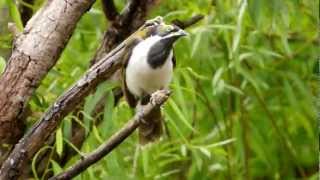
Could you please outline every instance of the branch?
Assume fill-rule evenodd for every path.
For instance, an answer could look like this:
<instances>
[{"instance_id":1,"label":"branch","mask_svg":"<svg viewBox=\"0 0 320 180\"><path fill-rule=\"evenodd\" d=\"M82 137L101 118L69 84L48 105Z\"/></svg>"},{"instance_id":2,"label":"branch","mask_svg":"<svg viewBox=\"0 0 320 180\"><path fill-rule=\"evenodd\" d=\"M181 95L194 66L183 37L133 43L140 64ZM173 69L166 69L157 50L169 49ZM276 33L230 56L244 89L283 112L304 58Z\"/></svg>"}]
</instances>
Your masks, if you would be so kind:
<instances>
[{"instance_id":1,"label":"branch","mask_svg":"<svg viewBox=\"0 0 320 180\"><path fill-rule=\"evenodd\" d=\"M121 21L120 24L125 24L131 22L129 21L133 21L132 16L136 11L139 6L139 4L143 6L146 6L140 2L138 1L140 0L128 0L128 1L125 7L121 13L120 17Z\"/></svg>"},{"instance_id":2,"label":"branch","mask_svg":"<svg viewBox=\"0 0 320 180\"><path fill-rule=\"evenodd\" d=\"M147 104L148 105L143 106L141 110L135 114L135 116L117 132L113 135L110 138L106 143L102 145L97 149L83 158L70 168L64 172L59 174L49 179L51 180L66 180L71 179L85 170L90 166L97 162L105 156L107 155L122 142L129 136L133 133L136 128L140 125L142 119L147 116L153 109L162 105L168 98L170 94L169 90L161 90L154 93L152 101Z\"/></svg>"},{"instance_id":3,"label":"branch","mask_svg":"<svg viewBox=\"0 0 320 180\"><path fill-rule=\"evenodd\" d=\"M23 169L28 162L34 155L44 144L50 136L57 128L63 118L75 108L99 83L104 81L104 77L109 77L118 69L122 66L122 59L129 51L132 45L136 44L135 34L121 44L88 70L84 76L58 99L48 110L42 117L19 142L14 148L12 152L2 166L0 173L0 179L18 179ZM138 31L143 31L148 32L155 28L155 24L154 26L144 26ZM140 38L146 38L147 34L151 33L147 33Z\"/></svg>"},{"instance_id":4,"label":"branch","mask_svg":"<svg viewBox=\"0 0 320 180\"><path fill-rule=\"evenodd\" d=\"M116 8L113 0L102 0L102 7L105 15L108 20L111 21L115 20L119 14L118 13L117 9Z\"/></svg>"},{"instance_id":5,"label":"branch","mask_svg":"<svg viewBox=\"0 0 320 180\"><path fill-rule=\"evenodd\" d=\"M176 19L172 21L172 23L183 29L187 28L195 24L199 21L203 19L204 17L203 15L199 14L197 15L196 15L192 17L191 18L186 20L182 20Z\"/></svg>"}]
</instances>

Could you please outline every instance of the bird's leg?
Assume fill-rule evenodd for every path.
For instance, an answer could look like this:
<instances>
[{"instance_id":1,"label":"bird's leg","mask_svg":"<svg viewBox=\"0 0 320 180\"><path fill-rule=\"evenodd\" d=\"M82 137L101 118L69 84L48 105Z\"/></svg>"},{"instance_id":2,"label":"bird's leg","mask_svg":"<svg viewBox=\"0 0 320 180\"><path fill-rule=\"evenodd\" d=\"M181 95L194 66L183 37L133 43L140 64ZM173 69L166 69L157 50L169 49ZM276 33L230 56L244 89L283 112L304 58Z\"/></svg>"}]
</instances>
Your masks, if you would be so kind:
<instances>
[{"instance_id":1,"label":"bird's leg","mask_svg":"<svg viewBox=\"0 0 320 180\"><path fill-rule=\"evenodd\" d=\"M144 113L143 106L147 104L148 103L148 100L146 96L145 96L139 100L137 106L136 105L138 113L138 117L141 123L146 124L148 123L143 119L145 118L143 118L145 114ZM146 100L147 102L145 102Z\"/></svg>"},{"instance_id":2,"label":"bird's leg","mask_svg":"<svg viewBox=\"0 0 320 180\"><path fill-rule=\"evenodd\" d=\"M141 105L146 105L150 100L151 96L150 95L145 93L145 94L140 100Z\"/></svg>"}]
</instances>

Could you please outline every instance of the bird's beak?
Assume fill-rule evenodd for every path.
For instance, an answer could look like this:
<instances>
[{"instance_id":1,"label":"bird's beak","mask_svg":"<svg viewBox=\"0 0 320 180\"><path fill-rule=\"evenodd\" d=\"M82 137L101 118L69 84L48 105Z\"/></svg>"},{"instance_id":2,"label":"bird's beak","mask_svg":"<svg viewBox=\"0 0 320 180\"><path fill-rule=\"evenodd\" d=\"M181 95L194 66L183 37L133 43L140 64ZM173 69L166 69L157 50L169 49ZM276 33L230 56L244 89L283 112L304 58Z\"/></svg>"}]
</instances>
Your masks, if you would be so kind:
<instances>
[{"instance_id":1,"label":"bird's beak","mask_svg":"<svg viewBox=\"0 0 320 180\"><path fill-rule=\"evenodd\" d=\"M172 36L179 37L186 36L189 34L187 32L181 29L180 29L177 31L172 33Z\"/></svg>"},{"instance_id":2,"label":"bird's beak","mask_svg":"<svg viewBox=\"0 0 320 180\"><path fill-rule=\"evenodd\" d=\"M187 36L189 34L187 32L181 29L177 32L181 35L179 36Z\"/></svg>"}]
</instances>

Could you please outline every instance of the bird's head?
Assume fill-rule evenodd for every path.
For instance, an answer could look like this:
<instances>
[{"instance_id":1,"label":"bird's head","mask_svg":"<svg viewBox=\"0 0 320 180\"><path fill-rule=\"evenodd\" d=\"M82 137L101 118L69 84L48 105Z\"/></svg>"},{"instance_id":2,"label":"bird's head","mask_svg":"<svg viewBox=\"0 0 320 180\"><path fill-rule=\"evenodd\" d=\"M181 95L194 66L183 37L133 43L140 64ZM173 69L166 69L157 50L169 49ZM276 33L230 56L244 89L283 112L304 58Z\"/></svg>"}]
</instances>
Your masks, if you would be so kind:
<instances>
[{"instance_id":1,"label":"bird's head","mask_svg":"<svg viewBox=\"0 0 320 180\"><path fill-rule=\"evenodd\" d=\"M186 36L187 34L186 32L177 26L175 25L169 25L162 23L164 24L160 24L156 29L153 35L161 37L162 41L165 41L172 45L173 43L181 37Z\"/></svg>"},{"instance_id":2,"label":"bird's head","mask_svg":"<svg viewBox=\"0 0 320 180\"><path fill-rule=\"evenodd\" d=\"M161 41L165 42L169 45L171 45L182 36L186 36L188 34L184 30L175 25L169 25L164 22L162 17L159 16L151 20L146 21L146 23L142 26L138 32L141 38L142 36L143 38L143 39L155 36L159 37L161 40Z\"/></svg>"}]
</instances>

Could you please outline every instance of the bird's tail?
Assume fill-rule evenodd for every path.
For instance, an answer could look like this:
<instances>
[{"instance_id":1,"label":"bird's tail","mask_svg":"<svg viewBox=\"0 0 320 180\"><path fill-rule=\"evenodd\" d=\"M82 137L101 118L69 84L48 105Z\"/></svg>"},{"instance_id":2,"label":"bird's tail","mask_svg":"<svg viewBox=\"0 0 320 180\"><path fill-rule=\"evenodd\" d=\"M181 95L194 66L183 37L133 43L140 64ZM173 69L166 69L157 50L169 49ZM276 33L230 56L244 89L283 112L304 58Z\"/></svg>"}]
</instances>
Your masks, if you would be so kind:
<instances>
[{"instance_id":1,"label":"bird's tail","mask_svg":"<svg viewBox=\"0 0 320 180\"><path fill-rule=\"evenodd\" d=\"M154 108L144 119L140 124L139 129L139 143L142 145L149 144L147 143L153 142L159 139L163 132L162 125L163 118L161 114L161 110L160 107L156 107L158 108Z\"/></svg>"}]
</instances>

